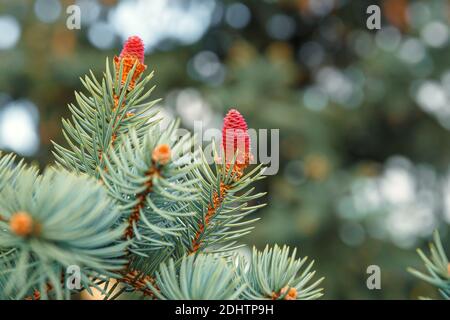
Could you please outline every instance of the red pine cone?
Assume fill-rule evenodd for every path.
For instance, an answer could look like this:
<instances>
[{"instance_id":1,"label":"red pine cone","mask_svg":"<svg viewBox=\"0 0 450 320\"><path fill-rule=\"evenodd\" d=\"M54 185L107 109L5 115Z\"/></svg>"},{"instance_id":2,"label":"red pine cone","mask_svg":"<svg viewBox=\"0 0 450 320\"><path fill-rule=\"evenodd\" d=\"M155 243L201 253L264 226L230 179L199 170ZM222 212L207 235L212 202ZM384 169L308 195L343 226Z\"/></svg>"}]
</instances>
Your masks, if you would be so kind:
<instances>
[{"instance_id":1,"label":"red pine cone","mask_svg":"<svg viewBox=\"0 0 450 320\"><path fill-rule=\"evenodd\" d=\"M120 58L122 58L126 56L131 56L137 58L143 65L144 61L144 45L142 39L137 36L130 36L124 44L123 48L120 54Z\"/></svg>"},{"instance_id":2,"label":"red pine cone","mask_svg":"<svg viewBox=\"0 0 450 320\"><path fill-rule=\"evenodd\" d=\"M249 150L250 138L248 132L248 128L245 120L243 116L235 109L231 109L224 118L224 122L222 132L222 142L224 150L226 156L230 151L234 156L234 152L239 148L242 148L242 146L245 146L245 150L240 150L239 153L240 154L239 158L247 158L249 154Z\"/></svg>"}]
</instances>

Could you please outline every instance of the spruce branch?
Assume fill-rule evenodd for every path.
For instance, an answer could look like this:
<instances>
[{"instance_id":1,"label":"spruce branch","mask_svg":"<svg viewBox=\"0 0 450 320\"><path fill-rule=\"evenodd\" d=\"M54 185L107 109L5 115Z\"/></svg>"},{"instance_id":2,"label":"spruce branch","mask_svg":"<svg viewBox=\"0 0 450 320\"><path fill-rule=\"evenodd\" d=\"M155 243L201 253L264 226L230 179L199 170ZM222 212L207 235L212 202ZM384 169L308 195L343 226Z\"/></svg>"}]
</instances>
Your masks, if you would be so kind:
<instances>
[{"instance_id":1,"label":"spruce branch","mask_svg":"<svg viewBox=\"0 0 450 320\"><path fill-rule=\"evenodd\" d=\"M212 255L206 255L201 254L197 255L186 256L182 258L179 268L173 259L161 265L160 269L156 274L156 280L153 282L147 282L147 286L151 289L156 297L160 299L179 300L230 300L237 299L246 286L236 276L233 269L225 259Z\"/></svg>"},{"instance_id":2,"label":"spruce branch","mask_svg":"<svg viewBox=\"0 0 450 320\"><path fill-rule=\"evenodd\" d=\"M450 300L450 266L448 258L444 250L438 231L436 230L433 236L433 242L429 244L430 257L427 257L421 249L416 249L421 259L424 263L428 274L424 273L413 268L408 268L409 272L420 279L436 287L444 299Z\"/></svg>"},{"instance_id":3,"label":"spruce branch","mask_svg":"<svg viewBox=\"0 0 450 320\"><path fill-rule=\"evenodd\" d=\"M321 278L311 283L316 271L312 271L314 261L310 262L302 271L301 269L306 263L307 257L296 259L296 248L290 254L290 247L284 246L281 248L276 245L272 248L268 246L261 252L253 248L252 256L249 262L242 256L237 258L238 269L237 273L243 280L246 286L241 298L252 300L266 299L279 300L304 300L317 299L322 296L322 288L317 288L324 278Z\"/></svg>"},{"instance_id":4,"label":"spruce branch","mask_svg":"<svg viewBox=\"0 0 450 320\"><path fill-rule=\"evenodd\" d=\"M250 172L240 178L233 181L235 175L233 169L227 168L226 164L215 164L211 170L204 156L201 165L193 171L193 178L197 178L200 182L201 197L199 201L196 201L191 204L191 210L197 213L195 216L185 219L188 228L185 230L186 238L191 239L188 252L191 254L201 251L206 250L211 253L216 253L235 250L241 246L236 244L236 239L249 233L253 228L252 223L256 222L259 218L244 220L249 215L266 204L249 205L250 202L262 197L265 193L260 193L252 194L255 189L248 186L254 182L264 178L260 165Z\"/></svg>"},{"instance_id":5,"label":"spruce branch","mask_svg":"<svg viewBox=\"0 0 450 320\"><path fill-rule=\"evenodd\" d=\"M198 188L202 191L200 201L192 203L191 208L197 213L192 219L186 219L186 237L191 240L188 253L192 254L207 249L209 253L231 251L236 249L240 246L235 240L250 232L254 227L250 225L259 219L257 218L245 221L242 220L256 210L266 204L250 205L250 202L262 197L264 193L251 194L255 190L249 186L259 180L264 178L261 164L246 174L245 171L250 164L251 154L249 147L250 140L247 129L247 125L242 115L236 110L232 108L224 119L224 126L222 132L222 158L218 155L214 143L213 148L215 162L212 169L207 162L205 155L201 153L200 166L193 171L192 176L200 181Z\"/></svg>"},{"instance_id":6,"label":"spruce branch","mask_svg":"<svg viewBox=\"0 0 450 320\"><path fill-rule=\"evenodd\" d=\"M60 299L70 297L71 291L64 284L63 277L68 266L77 266L82 270L81 288L88 289L96 284L91 280L102 275L114 277L116 271L122 269L126 261L123 257L127 242L119 241L125 226L115 226L120 214L111 204L109 197L101 186L93 180L66 172L49 169L40 177L35 170L22 170L14 185L6 185L0 192L0 210L7 220L0 223L0 236L1 262L0 274L3 279L1 291L10 297L18 299L35 294L37 289L41 298L49 298L47 293L50 286L53 297Z\"/></svg>"},{"instance_id":7,"label":"spruce branch","mask_svg":"<svg viewBox=\"0 0 450 320\"><path fill-rule=\"evenodd\" d=\"M71 120L63 120L63 134L68 144L67 148L52 142L55 149L54 154L57 164L71 171L86 173L97 178L105 167L104 155L116 146L118 137L128 132L130 127L134 127L139 137L143 136L148 128L156 122L151 120L158 113L150 109L160 100L146 101L155 87L148 89L147 86L153 76L153 72L146 76L140 81L142 69L137 70L139 64L137 60L130 70L129 66L130 60L117 60L113 67L113 75L107 58L106 65L106 71L101 82L97 80L92 71L81 80L88 94L80 93L75 93L77 105L69 104L69 108L72 115Z\"/></svg>"},{"instance_id":8,"label":"spruce branch","mask_svg":"<svg viewBox=\"0 0 450 320\"><path fill-rule=\"evenodd\" d=\"M15 160L16 156L13 154L3 155L0 151L0 191L8 184L13 184L17 176L21 171L25 169L25 165L22 159L18 164L15 164Z\"/></svg>"},{"instance_id":9,"label":"spruce branch","mask_svg":"<svg viewBox=\"0 0 450 320\"><path fill-rule=\"evenodd\" d=\"M120 280L130 286L136 291L140 292L146 297L151 299L155 298L155 294L147 285L147 283L151 283L155 289L153 290L158 290L157 286L156 286L154 278L141 272L137 270L131 270Z\"/></svg>"},{"instance_id":10,"label":"spruce branch","mask_svg":"<svg viewBox=\"0 0 450 320\"><path fill-rule=\"evenodd\" d=\"M143 76L145 69L143 43L138 37L130 37L119 56L114 57L112 66L106 60L106 70L99 82L92 72L80 80L86 91L75 93L76 104L69 104L71 118L63 121L63 134L69 146L64 147L54 143L57 168L48 169L41 175L36 168L15 164L13 155L0 157L0 298L27 299L69 299L74 291L98 289L108 299L114 299L126 292L141 293L143 297L154 299L310 299L321 297L320 280L309 284L314 274L311 263L298 275L307 258L295 260L295 250L291 257L287 248L266 249L263 253L254 252L251 264L233 260L233 251L241 246L236 240L250 232L258 218L248 219L250 214L266 204L258 202L265 193L255 193L253 184L264 177L262 165L250 169L250 139L245 118L234 108L225 116L220 158L213 144L215 164L210 165L201 149L193 152L193 137L189 134L178 136L179 122L175 121L163 130L157 124L152 107L157 101L147 101L154 88L146 88L154 73ZM74 265L81 268L81 287L72 290L66 283L66 268Z\"/></svg>"},{"instance_id":11,"label":"spruce branch","mask_svg":"<svg viewBox=\"0 0 450 320\"><path fill-rule=\"evenodd\" d=\"M190 216L194 213L188 211L188 203L196 199L197 190L195 186L195 180L189 180L187 174L195 166L189 156L192 143L191 135L186 135L177 140L176 133L178 122L173 122L162 133L159 126L154 126L141 140L133 128L123 140L122 146L116 151L111 152L105 161L106 170L100 174L110 194L118 203L123 218L128 224L124 237L134 240L128 249L131 253L142 256L157 249L169 249L174 246L171 238L178 237L182 226L179 222L179 218ZM173 162L171 156L181 152Z\"/></svg>"}]
</instances>

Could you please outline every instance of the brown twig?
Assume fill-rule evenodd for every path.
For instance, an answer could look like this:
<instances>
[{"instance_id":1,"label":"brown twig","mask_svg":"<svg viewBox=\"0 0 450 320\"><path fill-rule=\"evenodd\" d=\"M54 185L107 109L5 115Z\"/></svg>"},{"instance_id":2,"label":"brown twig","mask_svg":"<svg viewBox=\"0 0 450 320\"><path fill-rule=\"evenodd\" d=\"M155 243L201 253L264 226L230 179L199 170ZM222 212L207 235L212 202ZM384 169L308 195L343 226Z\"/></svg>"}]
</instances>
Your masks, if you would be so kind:
<instances>
[{"instance_id":1,"label":"brown twig","mask_svg":"<svg viewBox=\"0 0 450 320\"><path fill-rule=\"evenodd\" d=\"M145 205L146 198L151 191L152 193L153 184L152 177L160 175L160 170L153 164L149 171L145 175L149 178L146 184L146 189L140 193L137 197L139 201L133 208L131 213L128 219L128 226L125 232L125 238L131 238L134 236L133 223L139 221L140 217L140 211Z\"/></svg>"},{"instance_id":2,"label":"brown twig","mask_svg":"<svg viewBox=\"0 0 450 320\"><path fill-rule=\"evenodd\" d=\"M197 230L191 245L191 249L189 252L190 255L196 252L200 249L202 242L201 236L204 232L210 221L214 216L217 210L222 204L223 200L231 186L221 181L219 192L215 191L213 197L213 201L208 206L208 210L205 216L205 221L199 223ZM240 180L243 175L245 169L249 163L246 154L246 160L243 164L235 163L232 168L230 164L226 164L226 172L232 171L232 176L234 181Z\"/></svg>"},{"instance_id":3,"label":"brown twig","mask_svg":"<svg viewBox=\"0 0 450 320\"><path fill-rule=\"evenodd\" d=\"M112 109L112 110L113 115L118 107L118 101L119 99L117 95L115 93L114 96L114 106ZM114 148L114 144L117 138L117 135L115 131L113 131L111 137L111 142L110 144L111 148ZM103 152L104 154L103 150L99 150L98 153L98 157L100 161L101 162L102 162ZM117 118L114 120L113 128L115 127L119 119L119 117L115 117ZM107 170L106 166L105 168L101 168L105 171L107 171ZM115 128L118 129L119 127Z\"/></svg>"},{"instance_id":4,"label":"brown twig","mask_svg":"<svg viewBox=\"0 0 450 320\"><path fill-rule=\"evenodd\" d=\"M135 270L130 270L121 280L121 281L131 286L137 291L142 292L145 296L153 298L155 298L155 296L152 290L150 290L147 286L147 282L150 282L155 288L156 286L156 282L154 278L150 276L146 275L140 275L139 271Z\"/></svg>"},{"instance_id":5,"label":"brown twig","mask_svg":"<svg viewBox=\"0 0 450 320\"><path fill-rule=\"evenodd\" d=\"M200 248L202 241L201 237L207 226L219 207L221 206L224 198L229 188L229 186L221 182L219 192L214 192L213 198L213 202L209 204L207 213L205 216L204 223L200 222L198 226L197 231L195 235L191 245L192 249L189 253L190 254L197 252Z\"/></svg>"},{"instance_id":6,"label":"brown twig","mask_svg":"<svg viewBox=\"0 0 450 320\"><path fill-rule=\"evenodd\" d=\"M138 203L134 206L130 215L128 219L128 226L125 231L124 238L130 238L134 237L133 223L136 223L140 218L140 211L145 205L146 198L152 191L153 187L153 183L152 179L154 175L160 176L160 171L153 162L151 167L145 175L149 178L146 184L145 190L140 193L137 197L139 199ZM123 274L123 276L119 281L127 284L131 286L137 291L143 292L144 295L153 297L153 294L150 289L147 288L145 281L154 282L153 278L149 276L144 276L143 280L136 277L139 273L137 270L130 270L130 260L125 267Z\"/></svg>"}]
</instances>

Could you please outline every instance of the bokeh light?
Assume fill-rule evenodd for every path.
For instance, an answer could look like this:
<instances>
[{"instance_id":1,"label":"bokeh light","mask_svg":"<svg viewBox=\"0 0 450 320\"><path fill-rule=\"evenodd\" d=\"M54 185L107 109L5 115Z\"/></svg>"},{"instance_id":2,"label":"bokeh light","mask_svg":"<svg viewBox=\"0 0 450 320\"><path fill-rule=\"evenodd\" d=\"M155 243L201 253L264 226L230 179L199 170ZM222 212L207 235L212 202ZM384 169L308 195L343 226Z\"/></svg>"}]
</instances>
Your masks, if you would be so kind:
<instances>
[{"instance_id":1,"label":"bokeh light","mask_svg":"<svg viewBox=\"0 0 450 320\"><path fill-rule=\"evenodd\" d=\"M421 32L421 36L424 42L426 42L429 46L433 47L438 48L445 46L448 42L449 36L449 29L448 24L438 21L433 21L424 26Z\"/></svg>"},{"instance_id":2,"label":"bokeh light","mask_svg":"<svg viewBox=\"0 0 450 320\"><path fill-rule=\"evenodd\" d=\"M59 0L36 0L34 3L34 7L35 13L39 20L40 20L45 23L51 23L56 21L59 17L61 13L62 9L62 8L61 4Z\"/></svg>"},{"instance_id":3,"label":"bokeh light","mask_svg":"<svg viewBox=\"0 0 450 320\"><path fill-rule=\"evenodd\" d=\"M276 39L282 40L286 40L293 36L295 32L296 28L296 24L294 19L286 15L276 14L269 19L267 23L267 28L268 34L272 37Z\"/></svg>"},{"instance_id":4,"label":"bokeh light","mask_svg":"<svg viewBox=\"0 0 450 320\"><path fill-rule=\"evenodd\" d=\"M396 28L392 26L388 26L383 28L377 32L375 39L376 40L376 44L382 49L386 51L392 51L396 50L401 41L402 36L401 35L400 31Z\"/></svg>"},{"instance_id":5,"label":"bokeh light","mask_svg":"<svg viewBox=\"0 0 450 320\"><path fill-rule=\"evenodd\" d=\"M95 46L100 49L106 49L110 48L114 45L115 39L115 34L111 32L112 26L105 22L96 22L90 26L88 33L88 37L91 43Z\"/></svg>"},{"instance_id":6,"label":"bokeh light","mask_svg":"<svg viewBox=\"0 0 450 320\"><path fill-rule=\"evenodd\" d=\"M170 2L163 0L143 1L145 0L133 0L129 1L123 1L118 4L109 16L109 21L114 27L123 40L132 35L138 35L142 37L148 51L155 49L157 45L166 40L170 40L179 42L183 44L190 44L196 42L203 34L210 24L216 1L202 0L195 1L191 0L175 0Z\"/></svg>"},{"instance_id":7,"label":"bokeh light","mask_svg":"<svg viewBox=\"0 0 450 320\"><path fill-rule=\"evenodd\" d=\"M99 18L102 8L100 4L99 4L97 0L77 0L76 3L80 8L81 13L82 11L81 18L81 24L84 25L88 25L94 22Z\"/></svg>"},{"instance_id":8,"label":"bokeh light","mask_svg":"<svg viewBox=\"0 0 450 320\"><path fill-rule=\"evenodd\" d=\"M23 155L31 156L39 149L39 137L37 131L37 125L39 118L38 112L36 106L31 102L27 100L19 100L8 103L0 109L0 148L8 149Z\"/></svg>"},{"instance_id":9,"label":"bokeh light","mask_svg":"<svg viewBox=\"0 0 450 320\"><path fill-rule=\"evenodd\" d=\"M217 86L221 84L224 80L226 72L224 65L221 63L217 54L211 51L200 51L192 58L188 65L188 70L191 75L194 79L198 79L203 81L208 84L213 86Z\"/></svg>"},{"instance_id":10,"label":"bokeh light","mask_svg":"<svg viewBox=\"0 0 450 320\"><path fill-rule=\"evenodd\" d=\"M10 49L15 46L18 41L20 37L21 29L19 24L17 20L13 16L7 15L0 15L0 31L1 29L0 38L0 50Z\"/></svg>"},{"instance_id":11,"label":"bokeh light","mask_svg":"<svg viewBox=\"0 0 450 320\"><path fill-rule=\"evenodd\" d=\"M251 17L251 14L249 9L245 4L241 3L233 3L227 7L226 12L225 19L228 24L232 27L237 29L241 29L247 26L250 21Z\"/></svg>"}]
</instances>

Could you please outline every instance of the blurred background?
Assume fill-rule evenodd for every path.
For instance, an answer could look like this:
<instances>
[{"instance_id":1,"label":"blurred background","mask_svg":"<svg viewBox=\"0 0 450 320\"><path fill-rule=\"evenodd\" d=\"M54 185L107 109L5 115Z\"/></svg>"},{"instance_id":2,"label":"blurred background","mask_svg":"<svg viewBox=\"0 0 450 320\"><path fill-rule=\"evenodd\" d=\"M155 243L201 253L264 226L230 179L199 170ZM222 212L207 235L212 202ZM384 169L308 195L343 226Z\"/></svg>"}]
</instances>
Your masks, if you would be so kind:
<instances>
[{"instance_id":1,"label":"blurred background","mask_svg":"<svg viewBox=\"0 0 450 320\"><path fill-rule=\"evenodd\" d=\"M406 273L407 266L423 268L414 248L424 247L434 229L439 228L444 241L449 244L450 202L450 58L449 33L450 2L445 0L360 0L356 1L344 0L83 0L0 0L0 149L15 152L43 166L54 161L50 140L62 142L60 118L68 116L67 104L74 101L73 91L81 89L80 77L91 69L99 76L103 72L105 59L118 53L124 40L131 35L141 35L146 45L146 64L156 72L154 97L164 98L159 106L166 117L180 117L184 127L192 129L195 120L201 120L209 127L221 127L221 119L229 107L236 107L244 114L251 128L280 129L280 168L278 174L265 179L257 188L268 192L268 206L256 214L262 217L254 232L243 241L261 248L267 243L286 243L299 248L299 252L316 260L318 274L325 277L325 299L408 299L423 295L436 297L434 289ZM373 3L382 9L382 30L368 30L366 8ZM373 264L380 266L382 275L381 290L368 290L366 268ZM81 30L68 30L66 7L75 3L81 7Z\"/></svg>"}]
</instances>

